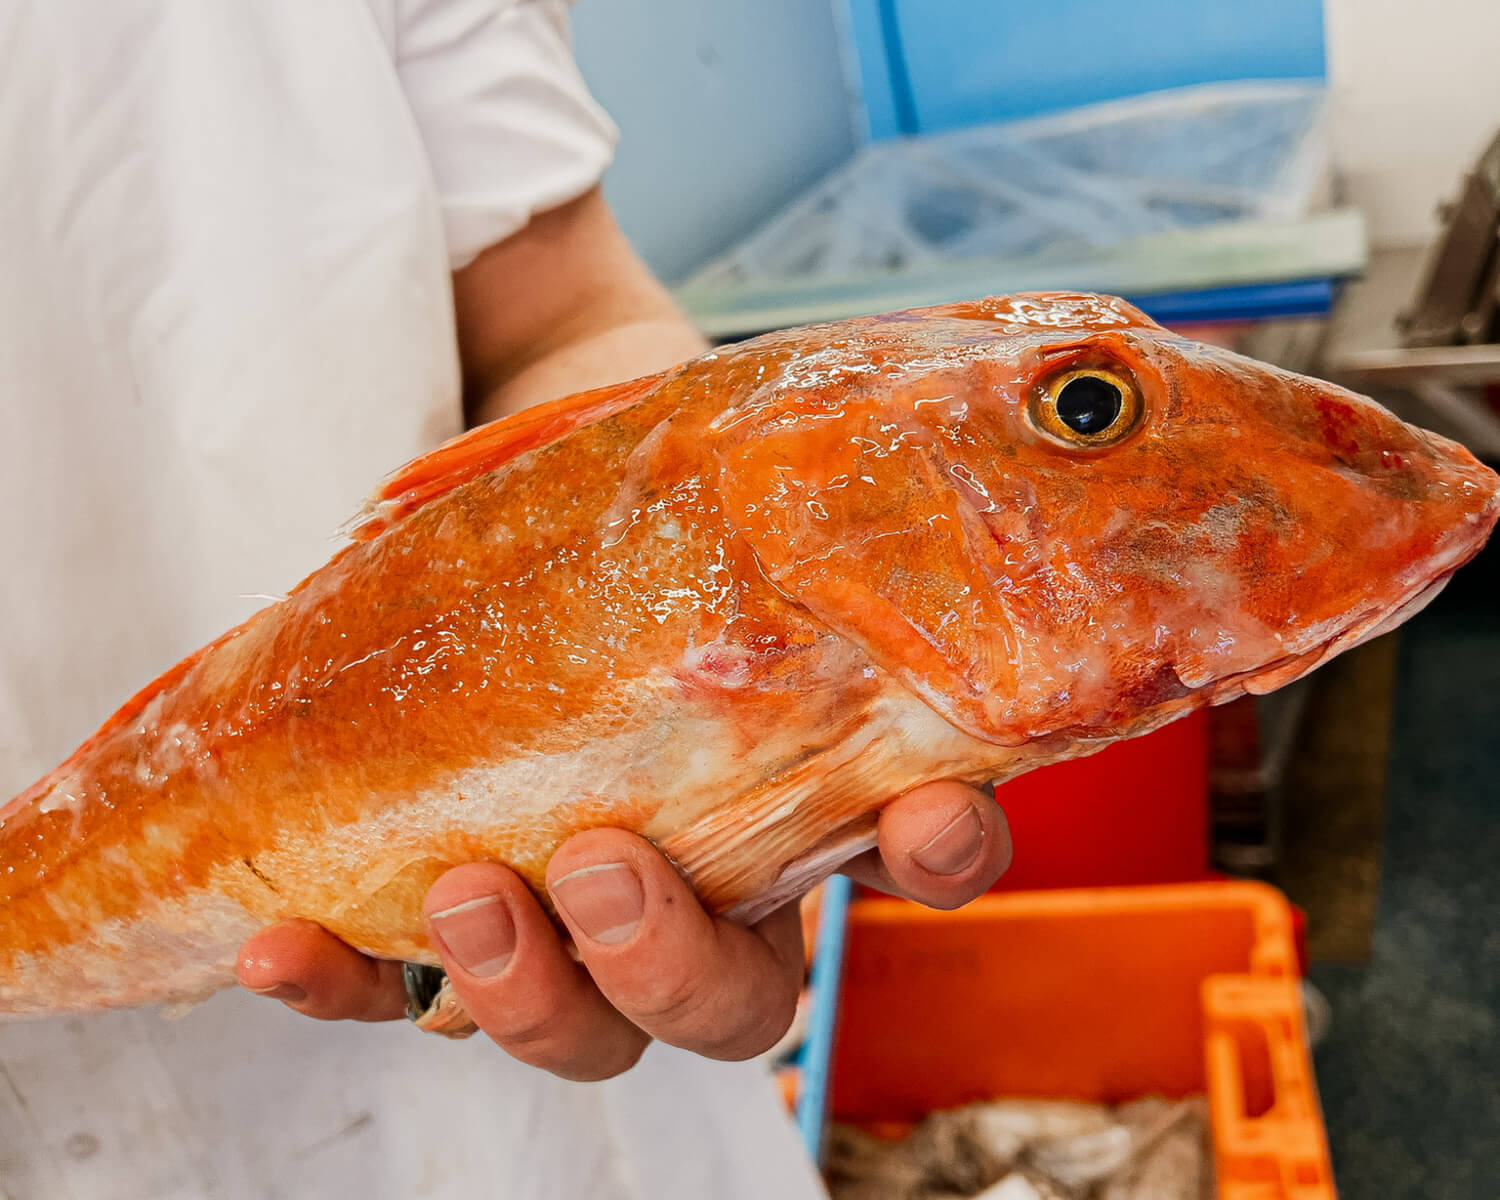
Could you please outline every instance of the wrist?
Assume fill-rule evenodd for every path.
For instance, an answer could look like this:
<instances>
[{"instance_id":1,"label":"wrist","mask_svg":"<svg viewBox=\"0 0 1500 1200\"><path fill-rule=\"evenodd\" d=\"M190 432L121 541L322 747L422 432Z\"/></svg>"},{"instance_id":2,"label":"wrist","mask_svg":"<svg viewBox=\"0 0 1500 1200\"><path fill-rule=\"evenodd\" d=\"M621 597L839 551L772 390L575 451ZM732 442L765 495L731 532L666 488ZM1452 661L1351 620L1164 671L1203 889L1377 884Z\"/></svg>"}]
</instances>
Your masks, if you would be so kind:
<instances>
[{"instance_id":1,"label":"wrist","mask_svg":"<svg viewBox=\"0 0 1500 1200\"><path fill-rule=\"evenodd\" d=\"M704 352L709 343L676 311L624 321L594 331L547 352L532 361L480 397L471 407L470 418L473 425L496 420L543 402L590 389L621 382L664 370Z\"/></svg>"}]
</instances>

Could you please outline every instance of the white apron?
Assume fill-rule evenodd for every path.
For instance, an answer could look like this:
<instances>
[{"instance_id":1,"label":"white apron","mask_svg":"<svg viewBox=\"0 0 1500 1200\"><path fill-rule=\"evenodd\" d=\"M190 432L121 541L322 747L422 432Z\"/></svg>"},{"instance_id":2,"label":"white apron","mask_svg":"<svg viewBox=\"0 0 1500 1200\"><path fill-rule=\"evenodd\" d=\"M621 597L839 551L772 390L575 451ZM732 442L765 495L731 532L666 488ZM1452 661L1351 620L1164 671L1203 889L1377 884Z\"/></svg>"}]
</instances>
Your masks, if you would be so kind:
<instances>
[{"instance_id":1,"label":"white apron","mask_svg":"<svg viewBox=\"0 0 1500 1200\"><path fill-rule=\"evenodd\" d=\"M544 209L584 192L607 165L616 135L576 76L561 2L485 0L12 0L0 5L0 513L0 802L58 763L138 686L326 561L337 529L381 474L460 428L460 404L449 273ZM198 1197L788 1198L821 1194L766 1074L756 1064L721 1065L655 1046L638 1069L604 1085L571 1085L517 1064L481 1039L454 1045L399 1025L322 1024L234 991L173 1022L151 1010L0 1026L0 1193L21 1200Z\"/></svg>"}]
</instances>

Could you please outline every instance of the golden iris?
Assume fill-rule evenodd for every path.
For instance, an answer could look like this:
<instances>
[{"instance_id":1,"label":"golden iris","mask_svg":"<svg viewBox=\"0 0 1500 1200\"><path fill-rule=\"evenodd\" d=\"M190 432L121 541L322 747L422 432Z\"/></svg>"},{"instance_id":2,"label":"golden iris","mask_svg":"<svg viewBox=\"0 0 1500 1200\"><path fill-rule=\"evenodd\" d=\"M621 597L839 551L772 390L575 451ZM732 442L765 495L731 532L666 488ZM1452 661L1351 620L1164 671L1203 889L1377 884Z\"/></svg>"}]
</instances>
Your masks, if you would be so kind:
<instances>
[{"instance_id":1,"label":"golden iris","mask_svg":"<svg viewBox=\"0 0 1500 1200\"><path fill-rule=\"evenodd\" d=\"M1091 449L1112 445L1127 436L1138 424L1143 408L1140 390L1128 376L1107 368L1085 367L1061 373L1046 383L1033 398L1029 407L1032 421L1042 433L1068 446Z\"/></svg>"}]
</instances>

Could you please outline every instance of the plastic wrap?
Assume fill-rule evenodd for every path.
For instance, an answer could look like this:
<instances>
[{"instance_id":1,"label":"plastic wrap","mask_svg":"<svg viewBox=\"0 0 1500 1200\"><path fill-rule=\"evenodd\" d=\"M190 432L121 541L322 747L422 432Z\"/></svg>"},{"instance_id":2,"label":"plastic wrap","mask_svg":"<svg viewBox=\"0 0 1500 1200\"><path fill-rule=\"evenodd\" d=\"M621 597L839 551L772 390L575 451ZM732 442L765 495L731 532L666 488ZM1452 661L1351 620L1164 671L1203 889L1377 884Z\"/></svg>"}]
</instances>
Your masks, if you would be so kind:
<instances>
[{"instance_id":1,"label":"plastic wrap","mask_svg":"<svg viewBox=\"0 0 1500 1200\"><path fill-rule=\"evenodd\" d=\"M1073 255L1136 238L1220 222L1293 219L1319 204L1326 184L1325 88L1314 82L1244 82L1177 89L1034 118L872 144L744 241L697 272L684 286L693 289L722 289L770 281L815 280L927 268L976 259L1010 260L1045 253Z\"/></svg>"}]
</instances>

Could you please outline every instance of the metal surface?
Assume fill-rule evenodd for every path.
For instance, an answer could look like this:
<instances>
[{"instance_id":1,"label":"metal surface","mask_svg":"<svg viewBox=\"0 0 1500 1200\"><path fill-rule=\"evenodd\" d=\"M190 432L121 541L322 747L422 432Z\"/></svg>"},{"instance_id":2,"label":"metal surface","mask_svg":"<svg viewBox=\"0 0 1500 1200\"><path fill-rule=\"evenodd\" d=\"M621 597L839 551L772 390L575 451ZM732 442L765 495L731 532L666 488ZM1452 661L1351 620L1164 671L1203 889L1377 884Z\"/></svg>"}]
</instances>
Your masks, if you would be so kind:
<instances>
[{"instance_id":1,"label":"metal surface","mask_svg":"<svg viewBox=\"0 0 1500 1200\"><path fill-rule=\"evenodd\" d=\"M1341 373L1360 376L1371 382L1395 386L1405 386L1437 380L1452 386L1479 386L1500 382L1500 343L1471 346L1442 346L1405 349L1398 348L1351 351L1338 360L1337 367Z\"/></svg>"},{"instance_id":2,"label":"metal surface","mask_svg":"<svg viewBox=\"0 0 1500 1200\"><path fill-rule=\"evenodd\" d=\"M1403 347L1399 343L1397 315L1412 295L1424 295L1439 246L1426 251L1414 247L1377 250L1364 277L1347 286L1333 315L1328 343L1319 374L1360 391L1368 392L1403 418L1461 441L1482 458L1500 459L1500 344Z\"/></svg>"},{"instance_id":3,"label":"metal surface","mask_svg":"<svg viewBox=\"0 0 1500 1200\"><path fill-rule=\"evenodd\" d=\"M423 1018L436 1000L447 977L446 972L441 968L415 963L403 963L402 978L407 998L407 1016L415 1023Z\"/></svg>"},{"instance_id":4,"label":"metal surface","mask_svg":"<svg viewBox=\"0 0 1500 1200\"><path fill-rule=\"evenodd\" d=\"M1413 306L1396 318L1404 345L1411 348L1500 342L1500 330L1496 324L1496 287L1500 280L1500 134L1497 135L1462 182L1458 199L1440 210L1445 228L1429 259L1426 274Z\"/></svg>"}]
</instances>

